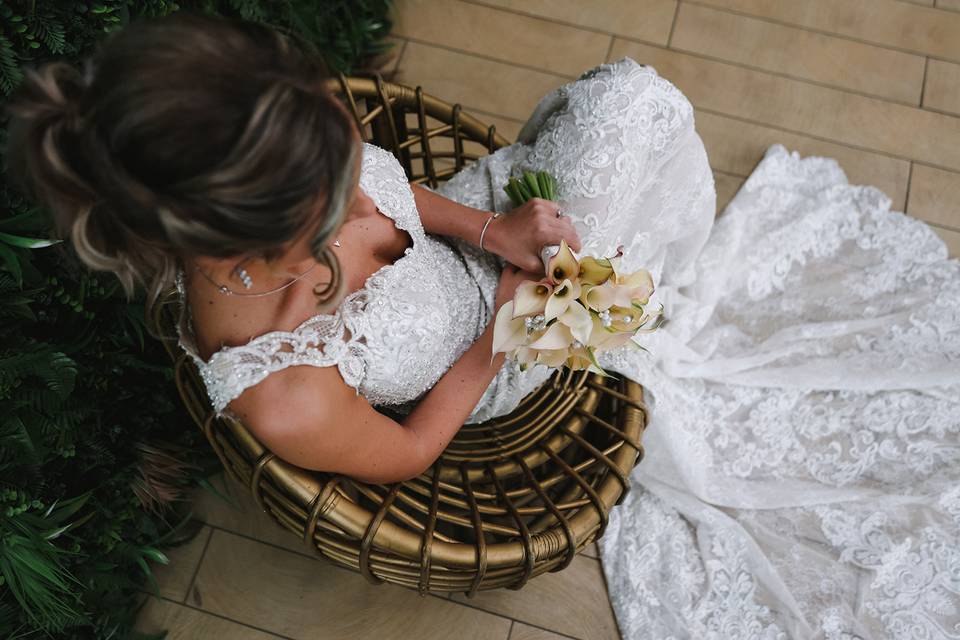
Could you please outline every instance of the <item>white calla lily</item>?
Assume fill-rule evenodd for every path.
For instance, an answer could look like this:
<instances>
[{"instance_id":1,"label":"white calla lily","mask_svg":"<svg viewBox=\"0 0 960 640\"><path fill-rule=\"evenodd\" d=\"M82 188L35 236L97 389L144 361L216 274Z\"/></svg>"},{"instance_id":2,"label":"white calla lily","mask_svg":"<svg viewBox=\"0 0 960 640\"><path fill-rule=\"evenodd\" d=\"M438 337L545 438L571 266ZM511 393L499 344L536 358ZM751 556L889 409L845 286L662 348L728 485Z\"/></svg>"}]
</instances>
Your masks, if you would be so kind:
<instances>
[{"instance_id":1,"label":"white calla lily","mask_svg":"<svg viewBox=\"0 0 960 640\"><path fill-rule=\"evenodd\" d=\"M528 280L521 283L517 286L513 300L513 317L525 316L542 312L545 308L547 302L553 292L553 286L548 282L537 282Z\"/></svg>"},{"instance_id":2,"label":"white calla lily","mask_svg":"<svg viewBox=\"0 0 960 640\"><path fill-rule=\"evenodd\" d=\"M547 260L545 272L550 281L555 284L561 283L565 280L576 280L580 270L579 261L564 239L561 239L559 251Z\"/></svg>"},{"instance_id":3,"label":"white calla lily","mask_svg":"<svg viewBox=\"0 0 960 640\"><path fill-rule=\"evenodd\" d=\"M580 259L580 264L579 281L583 284L598 285L603 283L614 273L610 262L604 258L597 258L590 256L586 256Z\"/></svg>"},{"instance_id":4,"label":"white calla lily","mask_svg":"<svg viewBox=\"0 0 960 640\"><path fill-rule=\"evenodd\" d=\"M591 286L587 292L583 297L587 307L597 311L603 311L608 309L617 303L619 293L616 286L611 279L600 285Z\"/></svg>"},{"instance_id":5,"label":"white calla lily","mask_svg":"<svg viewBox=\"0 0 960 640\"><path fill-rule=\"evenodd\" d=\"M567 349L544 349L537 352L537 362L549 367L558 368L564 365L567 360L569 353Z\"/></svg>"},{"instance_id":6,"label":"white calla lily","mask_svg":"<svg viewBox=\"0 0 960 640\"><path fill-rule=\"evenodd\" d=\"M594 326L592 317L589 311L577 300L573 300L562 314L558 316L558 321L569 327L574 338L582 344L587 344Z\"/></svg>"},{"instance_id":7,"label":"white calla lily","mask_svg":"<svg viewBox=\"0 0 960 640\"><path fill-rule=\"evenodd\" d=\"M565 279L555 287L545 306L544 315L545 319L549 321L565 312L572 302L573 302L580 296L581 286L578 282L572 282L568 279Z\"/></svg>"},{"instance_id":8,"label":"white calla lily","mask_svg":"<svg viewBox=\"0 0 960 640\"><path fill-rule=\"evenodd\" d=\"M554 322L546 330L543 334L527 346L531 348L540 350L555 349L564 349L568 348L574 339L569 327L562 323L558 322Z\"/></svg>"},{"instance_id":9,"label":"white calla lily","mask_svg":"<svg viewBox=\"0 0 960 640\"><path fill-rule=\"evenodd\" d=\"M513 301L511 300L503 304L498 311L495 320L492 354L510 351L524 344L527 338L524 317L513 318Z\"/></svg>"}]
</instances>

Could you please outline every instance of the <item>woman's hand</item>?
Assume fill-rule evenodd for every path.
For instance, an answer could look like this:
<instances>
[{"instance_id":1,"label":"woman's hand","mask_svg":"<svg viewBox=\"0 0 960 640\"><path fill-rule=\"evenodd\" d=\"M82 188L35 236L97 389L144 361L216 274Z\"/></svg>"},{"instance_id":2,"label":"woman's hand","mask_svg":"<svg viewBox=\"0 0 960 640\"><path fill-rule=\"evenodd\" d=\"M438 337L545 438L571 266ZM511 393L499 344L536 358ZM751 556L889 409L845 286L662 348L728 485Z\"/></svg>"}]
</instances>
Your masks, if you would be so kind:
<instances>
[{"instance_id":1,"label":"woman's hand","mask_svg":"<svg viewBox=\"0 0 960 640\"><path fill-rule=\"evenodd\" d=\"M520 269L507 262L503 267L495 297L495 310L499 310L502 305L513 299L516 289L521 282L528 280L538 281L544 277L542 264L539 265L539 272L536 272Z\"/></svg>"},{"instance_id":2,"label":"woman's hand","mask_svg":"<svg viewBox=\"0 0 960 640\"><path fill-rule=\"evenodd\" d=\"M520 206L490 222L484 238L484 248L496 253L513 265L527 271L538 272L540 276L525 279L537 279L544 274L544 269L540 256L540 249L546 245L559 245L562 238L575 251L579 251L581 247L580 239L570 218L566 216L558 218L556 214L560 207L557 203L540 198L532 198Z\"/></svg>"}]
</instances>

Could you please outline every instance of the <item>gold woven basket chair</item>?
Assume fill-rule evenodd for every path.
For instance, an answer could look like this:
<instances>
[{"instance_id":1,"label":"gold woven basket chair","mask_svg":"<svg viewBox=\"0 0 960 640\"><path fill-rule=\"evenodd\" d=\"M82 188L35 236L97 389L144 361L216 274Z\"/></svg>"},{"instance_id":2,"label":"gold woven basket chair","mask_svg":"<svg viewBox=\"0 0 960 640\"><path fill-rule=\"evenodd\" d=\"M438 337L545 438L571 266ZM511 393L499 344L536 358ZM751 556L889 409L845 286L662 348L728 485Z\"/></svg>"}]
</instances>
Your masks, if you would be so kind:
<instances>
[{"instance_id":1,"label":"gold woven basket chair","mask_svg":"<svg viewBox=\"0 0 960 640\"><path fill-rule=\"evenodd\" d=\"M240 421L215 417L195 365L172 339L164 343L174 363L177 388L194 420L201 427L229 475L249 489L262 509L322 557L358 572L374 584L389 582L417 589L420 594L457 591L473 596L478 590L501 588L519 589L533 576L564 569L585 546L603 535L611 508L622 501L629 489L629 474L643 454L641 439L647 418L641 384L582 371L559 370L539 389L528 395L512 413L486 423L463 426L430 470L413 480L387 485L366 484L342 475L306 470L288 463L267 450ZM462 112L461 107L375 75L331 78L331 88L352 112L366 140L392 151L402 164L411 182L436 186L470 162L509 143L495 129ZM174 336L179 303L175 289L169 290L149 320L160 335Z\"/></svg>"}]
</instances>

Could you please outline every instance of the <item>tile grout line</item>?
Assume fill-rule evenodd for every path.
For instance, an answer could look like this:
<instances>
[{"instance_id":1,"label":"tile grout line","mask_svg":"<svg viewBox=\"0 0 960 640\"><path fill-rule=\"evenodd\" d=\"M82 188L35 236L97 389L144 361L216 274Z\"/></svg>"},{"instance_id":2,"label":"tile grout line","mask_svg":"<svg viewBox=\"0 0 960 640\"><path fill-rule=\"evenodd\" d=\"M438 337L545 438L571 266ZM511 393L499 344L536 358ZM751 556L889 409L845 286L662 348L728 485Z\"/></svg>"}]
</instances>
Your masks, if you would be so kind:
<instances>
[{"instance_id":1,"label":"tile grout line","mask_svg":"<svg viewBox=\"0 0 960 640\"><path fill-rule=\"evenodd\" d=\"M925 88L927 80L927 76L929 63L929 57L925 57L924 65L923 76L921 87L920 97L918 107L922 109L923 107L923 102L925 95Z\"/></svg>"},{"instance_id":2,"label":"tile grout line","mask_svg":"<svg viewBox=\"0 0 960 640\"><path fill-rule=\"evenodd\" d=\"M955 227L941 223L929 222L921 218L913 217L924 222L930 226L938 228L949 231L960 233L960 227Z\"/></svg>"},{"instance_id":3,"label":"tile grout line","mask_svg":"<svg viewBox=\"0 0 960 640\"><path fill-rule=\"evenodd\" d=\"M392 67L391 72L394 76L398 73L402 61L406 51L409 43L408 39L404 38L400 53L397 58L397 59Z\"/></svg>"},{"instance_id":4,"label":"tile grout line","mask_svg":"<svg viewBox=\"0 0 960 640\"><path fill-rule=\"evenodd\" d=\"M498 617L503 618L542 630L549 632L570 640L583 640L563 632L541 626L541 625L525 620L514 618L504 614L493 612L468 602L464 602L457 600L451 598L451 602Z\"/></svg>"},{"instance_id":5,"label":"tile grout line","mask_svg":"<svg viewBox=\"0 0 960 640\"><path fill-rule=\"evenodd\" d=\"M919 161L910 157L897 155L881 150L859 146L851 143L823 137L813 133L796 130L773 124L753 120L732 114L722 112L707 108L694 105L694 109L717 116L729 118L750 124L785 132L832 144L897 160L911 162L953 173L960 173L960 168L952 168L923 161Z\"/></svg>"},{"instance_id":6,"label":"tile grout line","mask_svg":"<svg viewBox=\"0 0 960 640\"><path fill-rule=\"evenodd\" d=\"M790 80L862 97L879 100L888 103L904 106L915 109L920 109L917 105L911 102L892 98L878 94L874 94L859 90L827 83L817 80L794 75L788 73L777 71L716 57L696 51L674 47L666 48L659 45L651 45L646 42L635 40L621 36L620 39L662 49L669 52L679 53L714 62Z\"/></svg>"},{"instance_id":7,"label":"tile grout line","mask_svg":"<svg viewBox=\"0 0 960 640\"><path fill-rule=\"evenodd\" d=\"M464 55L472 56L477 58L539 73L552 76L569 81L576 79L577 75L569 75L530 65L521 64L514 61L507 61L484 54L467 51L417 38L404 36L411 42L431 47L438 48Z\"/></svg>"},{"instance_id":8,"label":"tile grout line","mask_svg":"<svg viewBox=\"0 0 960 640\"><path fill-rule=\"evenodd\" d=\"M955 60L924 52L905 49L883 43L861 39L854 36L826 31L814 28L747 13L727 8L707 4L702 0L681 0L694 5L722 12L763 21L798 30L811 32L817 34L917 56L926 56L936 60L941 60L947 62L960 63L960 59ZM466 3L533 18L582 30L614 36L657 46L665 46L660 43L585 25L573 23L519 10L509 7L489 4L481 0L459 0ZM956 10L940 9L952 14L960 13Z\"/></svg>"},{"instance_id":9,"label":"tile grout line","mask_svg":"<svg viewBox=\"0 0 960 640\"><path fill-rule=\"evenodd\" d=\"M701 53L691 50L665 46L638 39L610 34L613 38L656 48L672 53L677 53L733 67L784 79L860 97L906 107L920 111L932 112L952 118L960 118L960 115L933 109L923 108L912 102L896 99L891 97L827 83L817 80L762 68ZM424 40L410 38L411 41L430 47L435 47L463 55L476 57L485 60L563 78L569 81L575 80L577 76L566 76L552 71L516 63L511 60L502 59ZM611 41L608 57L613 48L613 41Z\"/></svg>"},{"instance_id":10,"label":"tile grout line","mask_svg":"<svg viewBox=\"0 0 960 640\"><path fill-rule=\"evenodd\" d=\"M670 48L677 21L680 8L681 1L677 0L673 17L671 27L669 32L667 41L666 48Z\"/></svg>"},{"instance_id":11,"label":"tile grout line","mask_svg":"<svg viewBox=\"0 0 960 640\"><path fill-rule=\"evenodd\" d=\"M315 559L325 560L325 558L318 558L318 554L312 554L305 551L297 551L270 541L264 540L218 525L206 523L213 528L251 541L258 542L278 550L281 550L308 558ZM332 562L329 563L332 565L341 568ZM277 527L282 527L278 523ZM294 534L291 531L291 536Z\"/></svg>"},{"instance_id":12,"label":"tile grout line","mask_svg":"<svg viewBox=\"0 0 960 640\"><path fill-rule=\"evenodd\" d=\"M296 640L296 639L262 627L258 627L251 624L233 619L218 613L195 606L188 603L178 603L167 598L161 598L164 600L185 607L203 614L212 616L238 625L244 627L268 634L275 637L282 638L285 640Z\"/></svg>"},{"instance_id":13,"label":"tile grout line","mask_svg":"<svg viewBox=\"0 0 960 640\"><path fill-rule=\"evenodd\" d=\"M525 121L521 119L515 117L497 113L478 108L471 108L472 112L479 113L485 115L499 118L523 125Z\"/></svg>"},{"instance_id":14,"label":"tile grout line","mask_svg":"<svg viewBox=\"0 0 960 640\"><path fill-rule=\"evenodd\" d=\"M824 137L814 133L791 129L775 124L759 121L733 114L725 113L701 106L693 105L695 111L701 111L715 116L732 119L737 121L794 135L860 152L879 156L890 159L909 163L913 162L928 167L937 169L951 173L960 174L960 168L953 168L924 161L919 161L907 156L896 155L886 151L860 146L840 140ZM464 108L473 112L500 118L518 123L524 122L513 116L493 112L464 103L460 103ZM728 171L724 172L733 176L748 177Z\"/></svg>"},{"instance_id":15,"label":"tile grout line","mask_svg":"<svg viewBox=\"0 0 960 640\"><path fill-rule=\"evenodd\" d=\"M512 635L515 624L515 620L511 620L511 621L506 640L511 640Z\"/></svg>"},{"instance_id":16,"label":"tile grout line","mask_svg":"<svg viewBox=\"0 0 960 640\"><path fill-rule=\"evenodd\" d=\"M701 0L684 0L691 4L702 7L758 20L779 25L832 37L838 38L900 52L920 56L926 56L951 62L960 62L960 59L942 58L924 51L906 49L880 42L867 40L845 34L827 31L820 29L788 22L764 16L756 15L732 9L716 7Z\"/></svg>"},{"instance_id":17,"label":"tile grout line","mask_svg":"<svg viewBox=\"0 0 960 640\"><path fill-rule=\"evenodd\" d=\"M941 109L930 107L922 107L922 110L943 115L954 117L960 117L960 112L955 112L945 111Z\"/></svg>"},{"instance_id":18,"label":"tile grout line","mask_svg":"<svg viewBox=\"0 0 960 640\"><path fill-rule=\"evenodd\" d=\"M296 640L296 639L263 627L258 627L194 605L187 602L182 603L163 596L156 596L152 594L147 594L180 606L236 624L278 637L287 640ZM582 640L574 636L547 628L533 623L492 612L470 604L451 600L455 604L510 621L510 629L507 640L509 640L516 622L548 632L570 640Z\"/></svg>"},{"instance_id":19,"label":"tile grout line","mask_svg":"<svg viewBox=\"0 0 960 640\"><path fill-rule=\"evenodd\" d=\"M182 603L185 604L194 588L194 587L199 571L211 542L214 531L212 527L211 527L204 545L204 547L200 557L195 567L190 581L184 595ZM205 526L211 526L205 523L204 523Z\"/></svg>"},{"instance_id":20,"label":"tile grout line","mask_svg":"<svg viewBox=\"0 0 960 640\"><path fill-rule=\"evenodd\" d=\"M694 105L695 109L718 116L731 118L743 122L789 133L863 152L874 154L893 159L909 162L917 162L914 158L898 155L885 151L856 145L851 143L824 137L814 133L796 130L774 124L763 122ZM461 102L464 107L481 114L502 118L518 123L523 123L521 119L475 107ZM467 56L477 57L483 59L491 59L484 56L423 41L418 41L418 43L448 50ZM923 165L954 173L960 173L960 169L956 169L923 161L918 161ZM865 94L856 94L866 97L904 106L923 111L934 111L930 109L921 109L915 106L883 99ZM679 52L675 49L668 50L659 45L653 45L644 41L630 39L630 41L660 48L666 51ZM737 67L742 66L727 61L717 60L715 61ZM711 58L697 54L683 52L684 54L707 59ZM493 59L496 62L522 68L518 65ZM941 112L936 112L952 118L958 118L957 115ZM825 87L848 93L855 93L832 87ZM809 84L817 84L804 80L789 78ZM764 70L757 70L758 73L775 74Z\"/></svg>"},{"instance_id":21,"label":"tile grout line","mask_svg":"<svg viewBox=\"0 0 960 640\"><path fill-rule=\"evenodd\" d=\"M569 22L524 11L512 7L490 4L481 0L459 0L462 2L473 5L522 16L536 19L554 24L575 28L583 31L616 37L623 37L618 33L586 25ZM636 38L639 41L653 45L663 46L663 44L650 40L644 40Z\"/></svg>"},{"instance_id":22,"label":"tile grout line","mask_svg":"<svg viewBox=\"0 0 960 640\"><path fill-rule=\"evenodd\" d=\"M603 60L604 64L610 61L610 56L612 52L615 39L615 36L611 35L610 38L610 42Z\"/></svg>"},{"instance_id":23,"label":"tile grout line","mask_svg":"<svg viewBox=\"0 0 960 640\"><path fill-rule=\"evenodd\" d=\"M693 105L695 111L700 111L719 117L732 119L737 121L794 135L864 153L875 155L894 160L913 163L951 173L960 174L960 169L956 169L923 161L919 161L906 156L895 155L885 151L860 146L834 139L823 137L813 133L790 129L779 125L767 123L736 115L730 114L699 106ZM523 121L515 117L493 112L466 104L461 103L464 108L474 112L503 119L522 124ZM717 170L731 176L746 178L747 176L724 170Z\"/></svg>"},{"instance_id":24,"label":"tile grout line","mask_svg":"<svg viewBox=\"0 0 960 640\"><path fill-rule=\"evenodd\" d=\"M711 167L711 170L716 173L718 173L727 177L742 179L746 179L749 175L743 175L724 170L722 170Z\"/></svg>"},{"instance_id":25,"label":"tile grout line","mask_svg":"<svg viewBox=\"0 0 960 640\"><path fill-rule=\"evenodd\" d=\"M906 188L904 206L904 213L908 215L910 199L909 201L910 194L910 190L912 181L912 176L914 163L912 160L909 164L907 185Z\"/></svg>"},{"instance_id":26,"label":"tile grout line","mask_svg":"<svg viewBox=\"0 0 960 640\"><path fill-rule=\"evenodd\" d=\"M917 6L936 9L943 11L947 11L956 13L958 11L947 7L939 6L939 0L934 0L934 3L930 5L925 5L914 2L910 0L895 0L900 3L913 6Z\"/></svg>"},{"instance_id":27,"label":"tile grout line","mask_svg":"<svg viewBox=\"0 0 960 640\"><path fill-rule=\"evenodd\" d=\"M362 577L359 573L348 568L340 565L325 557L316 552L312 553L304 551L294 550L272 542L264 540L217 525L205 523L212 528L250 541L262 544L277 550L289 553L322 563L332 568L346 572L346 574ZM448 597L431 591L428 596L444 600L448 599ZM394 585L395 586L416 592L413 588ZM448 596L452 596L456 592L451 592Z\"/></svg>"}]
</instances>

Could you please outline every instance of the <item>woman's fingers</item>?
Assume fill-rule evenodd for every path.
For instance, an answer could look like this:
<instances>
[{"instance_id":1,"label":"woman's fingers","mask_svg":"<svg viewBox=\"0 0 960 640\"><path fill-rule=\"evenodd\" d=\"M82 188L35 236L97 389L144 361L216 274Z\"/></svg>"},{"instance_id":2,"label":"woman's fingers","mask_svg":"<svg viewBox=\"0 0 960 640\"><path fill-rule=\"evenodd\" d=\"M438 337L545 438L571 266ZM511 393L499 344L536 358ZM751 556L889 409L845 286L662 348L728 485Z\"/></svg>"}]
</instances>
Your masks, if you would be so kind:
<instances>
[{"instance_id":1,"label":"woman's fingers","mask_svg":"<svg viewBox=\"0 0 960 640\"><path fill-rule=\"evenodd\" d=\"M557 221L556 231L557 235L557 244L561 238L565 240L568 245L575 251L580 251L581 247L581 242L575 227L569 217L564 216Z\"/></svg>"}]
</instances>

